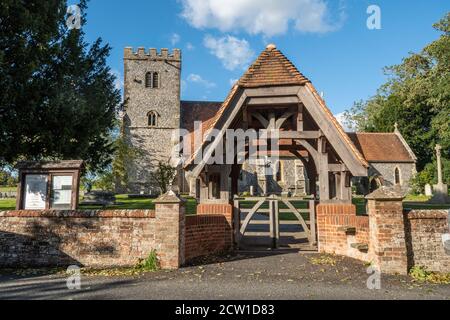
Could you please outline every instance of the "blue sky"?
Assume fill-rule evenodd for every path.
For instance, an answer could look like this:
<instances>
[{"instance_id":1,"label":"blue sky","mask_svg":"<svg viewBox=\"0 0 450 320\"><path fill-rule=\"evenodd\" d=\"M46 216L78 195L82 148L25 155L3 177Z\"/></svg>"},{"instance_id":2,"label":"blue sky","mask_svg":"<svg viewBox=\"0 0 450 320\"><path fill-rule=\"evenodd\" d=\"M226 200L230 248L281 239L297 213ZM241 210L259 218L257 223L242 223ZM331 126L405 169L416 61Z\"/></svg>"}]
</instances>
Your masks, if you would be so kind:
<instances>
[{"instance_id":1,"label":"blue sky","mask_svg":"<svg viewBox=\"0 0 450 320\"><path fill-rule=\"evenodd\" d=\"M320 91L324 93L326 102L336 115L350 107L354 101L370 97L385 80L382 69L386 66L399 63L410 52L417 52L440 35L431 26L450 10L450 1L439 0L419 1L395 0L277 0L179 0L159 1L137 0L91 0L88 11L88 23L85 29L88 42L100 37L114 48L108 62L113 71L123 78L123 48L127 46L137 47L180 48L183 54L182 89L182 100L224 100L234 79L238 79L246 68L269 43L274 43ZM381 10L381 30L369 30L365 24L369 16L366 11L369 5L378 5ZM76 4L75 0L68 4Z\"/></svg>"}]
</instances>

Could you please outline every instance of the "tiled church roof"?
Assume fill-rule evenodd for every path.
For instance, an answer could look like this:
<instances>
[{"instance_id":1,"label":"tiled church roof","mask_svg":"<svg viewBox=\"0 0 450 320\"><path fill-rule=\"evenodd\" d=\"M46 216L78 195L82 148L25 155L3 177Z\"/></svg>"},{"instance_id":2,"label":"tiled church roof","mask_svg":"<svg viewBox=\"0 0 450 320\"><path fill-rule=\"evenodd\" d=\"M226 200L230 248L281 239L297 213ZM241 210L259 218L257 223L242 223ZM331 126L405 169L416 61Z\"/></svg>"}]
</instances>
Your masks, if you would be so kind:
<instances>
[{"instance_id":1,"label":"tiled church roof","mask_svg":"<svg viewBox=\"0 0 450 320\"><path fill-rule=\"evenodd\" d=\"M367 161L372 162L415 162L411 155L396 133L348 133L348 135L354 144L364 156Z\"/></svg>"},{"instance_id":2,"label":"tiled church roof","mask_svg":"<svg viewBox=\"0 0 450 320\"><path fill-rule=\"evenodd\" d=\"M206 122L215 116L217 112L220 108L223 102L203 101L204 102L196 101L181 101L181 128L186 129L190 132L194 132L194 123L197 121Z\"/></svg>"}]
</instances>

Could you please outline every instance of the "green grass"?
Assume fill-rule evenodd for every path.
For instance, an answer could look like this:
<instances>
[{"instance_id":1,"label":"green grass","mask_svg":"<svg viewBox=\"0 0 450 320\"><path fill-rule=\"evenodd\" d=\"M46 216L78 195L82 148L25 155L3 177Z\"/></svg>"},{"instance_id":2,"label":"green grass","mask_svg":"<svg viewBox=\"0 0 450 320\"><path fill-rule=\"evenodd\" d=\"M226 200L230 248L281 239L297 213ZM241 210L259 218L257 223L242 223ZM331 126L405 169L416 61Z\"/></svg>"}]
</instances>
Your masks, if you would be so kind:
<instances>
[{"instance_id":1,"label":"green grass","mask_svg":"<svg viewBox=\"0 0 450 320\"><path fill-rule=\"evenodd\" d=\"M17 187L0 187L0 192L12 192L17 191Z\"/></svg>"},{"instance_id":2,"label":"green grass","mask_svg":"<svg viewBox=\"0 0 450 320\"><path fill-rule=\"evenodd\" d=\"M404 208L407 209L429 210L432 209L438 210L445 209L450 209L450 204L431 204L424 202L425 203L415 202L404 202L403 205Z\"/></svg>"},{"instance_id":3,"label":"green grass","mask_svg":"<svg viewBox=\"0 0 450 320\"><path fill-rule=\"evenodd\" d=\"M415 195L409 194L409 196L408 194L404 200L406 202L427 202L431 197L423 195Z\"/></svg>"},{"instance_id":4,"label":"green grass","mask_svg":"<svg viewBox=\"0 0 450 320\"><path fill-rule=\"evenodd\" d=\"M126 195L116 195L116 202L119 204L108 206L104 209L111 210L134 210L138 209L153 210L155 209L154 199L131 199ZM196 210L197 205L196 200L192 198L188 198L186 204L186 215L196 215ZM80 205L80 209L90 210L94 210L103 209L103 206L84 205Z\"/></svg>"},{"instance_id":5,"label":"green grass","mask_svg":"<svg viewBox=\"0 0 450 320\"><path fill-rule=\"evenodd\" d=\"M431 204L427 202L431 199L431 197L423 195L407 195L403 203L403 207L406 209L420 209L424 210L431 209L450 209L450 204Z\"/></svg>"},{"instance_id":6,"label":"green grass","mask_svg":"<svg viewBox=\"0 0 450 320\"><path fill-rule=\"evenodd\" d=\"M134 210L138 209L153 210L155 209L154 199L129 199L127 195L117 195L116 200L118 204L105 207L104 209L102 206L86 205L80 205L79 208L81 210L98 210L102 209L113 210ZM0 199L0 211L15 210L16 204L16 199ZM186 204L186 215L196 215L196 210L197 204L195 199L188 198Z\"/></svg>"},{"instance_id":7,"label":"green grass","mask_svg":"<svg viewBox=\"0 0 450 320\"><path fill-rule=\"evenodd\" d=\"M16 206L16 199L0 199L0 211L4 211L15 210Z\"/></svg>"}]
</instances>

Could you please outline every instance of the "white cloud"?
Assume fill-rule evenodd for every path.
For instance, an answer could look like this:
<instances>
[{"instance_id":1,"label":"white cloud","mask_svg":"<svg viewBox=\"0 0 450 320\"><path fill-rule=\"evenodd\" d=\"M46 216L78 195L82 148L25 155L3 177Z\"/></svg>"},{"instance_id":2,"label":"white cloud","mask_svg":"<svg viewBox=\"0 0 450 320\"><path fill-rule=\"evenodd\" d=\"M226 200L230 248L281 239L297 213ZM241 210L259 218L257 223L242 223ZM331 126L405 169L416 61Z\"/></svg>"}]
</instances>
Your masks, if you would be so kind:
<instances>
[{"instance_id":1,"label":"white cloud","mask_svg":"<svg viewBox=\"0 0 450 320\"><path fill-rule=\"evenodd\" d=\"M186 45L186 49L189 51L193 51L195 48L195 47L192 43L188 42Z\"/></svg>"},{"instance_id":2,"label":"white cloud","mask_svg":"<svg viewBox=\"0 0 450 320\"><path fill-rule=\"evenodd\" d=\"M170 39L172 46L173 46L180 42L181 38L179 34L175 33L174 32L171 36L171 39Z\"/></svg>"},{"instance_id":3,"label":"white cloud","mask_svg":"<svg viewBox=\"0 0 450 320\"><path fill-rule=\"evenodd\" d=\"M186 81L182 79L181 82L181 95L184 95L187 91L187 83Z\"/></svg>"},{"instance_id":4,"label":"white cloud","mask_svg":"<svg viewBox=\"0 0 450 320\"><path fill-rule=\"evenodd\" d=\"M351 128L349 127L345 117L345 113L343 112L335 115L336 120L340 123L344 130L348 132L349 131L351 131Z\"/></svg>"},{"instance_id":5,"label":"white cloud","mask_svg":"<svg viewBox=\"0 0 450 320\"><path fill-rule=\"evenodd\" d=\"M117 70L111 70L110 73L116 78L114 82L115 89L118 90L122 90L124 86L124 80L122 74Z\"/></svg>"},{"instance_id":6,"label":"white cloud","mask_svg":"<svg viewBox=\"0 0 450 320\"><path fill-rule=\"evenodd\" d=\"M340 0L337 10L336 17L334 22L330 22L331 11L329 3L325 0L208 0L181 0L182 8L182 16L192 26L199 29L208 28L216 28L223 32L238 31L242 30L253 35L258 34L262 34L269 37L286 33L292 24L297 31L306 32L323 33L335 30L339 28L345 18L344 0Z\"/></svg>"},{"instance_id":7,"label":"white cloud","mask_svg":"<svg viewBox=\"0 0 450 320\"><path fill-rule=\"evenodd\" d=\"M231 86L234 86L238 80L239 79L230 79L229 83L230 83Z\"/></svg>"},{"instance_id":8,"label":"white cloud","mask_svg":"<svg viewBox=\"0 0 450 320\"><path fill-rule=\"evenodd\" d=\"M216 84L207 80L203 79L200 75L196 74L190 74L187 79L190 82L199 84L207 88L211 88L216 87Z\"/></svg>"},{"instance_id":9,"label":"white cloud","mask_svg":"<svg viewBox=\"0 0 450 320\"><path fill-rule=\"evenodd\" d=\"M239 67L243 68L247 66L251 61L254 55L253 51L250 47L249 43L244 39L241 40L235 37L228 35L224 37L219 38L215 38L207 34L204 39L204 43L205 47L209 49L211 53L221 60L224 67L229 70L234 70Z\"/></svg>"}]
</instances>

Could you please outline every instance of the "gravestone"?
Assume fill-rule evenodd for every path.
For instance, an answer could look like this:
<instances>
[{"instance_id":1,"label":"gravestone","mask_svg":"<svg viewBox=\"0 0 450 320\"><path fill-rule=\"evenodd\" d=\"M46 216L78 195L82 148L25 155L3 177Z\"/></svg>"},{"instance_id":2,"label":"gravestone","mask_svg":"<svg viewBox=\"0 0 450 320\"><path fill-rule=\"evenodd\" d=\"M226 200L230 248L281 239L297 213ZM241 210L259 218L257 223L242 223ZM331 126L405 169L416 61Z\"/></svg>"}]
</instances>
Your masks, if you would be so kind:
<instances>
[{"instance_id":1,"label":"gravestone","mask_svg":"<svg viewBox=\"0 0 450 320\"><path fill-rule=\"evenodd\" d=\"M436 149L437 162L438 180L438 184L433 186L434 191L434 195L430 202L436 204L441 204L450 203L450 199L448 195L448 187L447 185L443 183L442 170L441 153L442 147L439 145L437 145L435 151Z\"/></svg>"},{"instance_id":2,"label":"gravestone","mask_svg":"<svg viewBox=\"0 0 450 320\"><path fill-rule=\"evenodd\" d=\"M433 196L432 186L430 184L426 184L425 187L425 195L428 196Z\"/></svg>"},{"instance_id":3,"label":"gravestone","mask_svg":"<svg viewBox=\"0 0 450 320\"><path fill-rule=\"evenodd\" d=\"M113 192L103 191L92 191L90 192L85 194L85 195L81 204L84 205L98 205L105 206L114 205L116 202L116 198L114 193Z\"/></svg>"}]
</instances>

